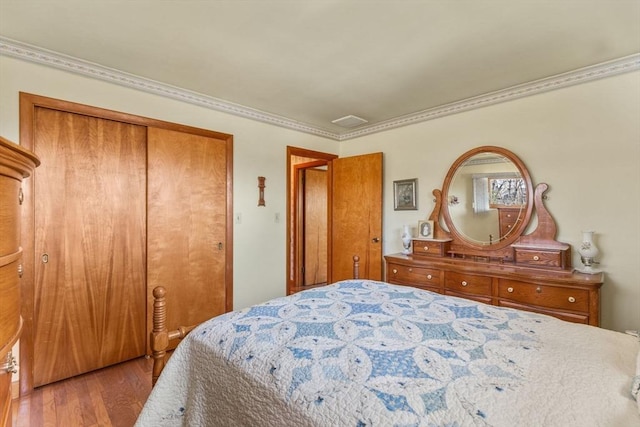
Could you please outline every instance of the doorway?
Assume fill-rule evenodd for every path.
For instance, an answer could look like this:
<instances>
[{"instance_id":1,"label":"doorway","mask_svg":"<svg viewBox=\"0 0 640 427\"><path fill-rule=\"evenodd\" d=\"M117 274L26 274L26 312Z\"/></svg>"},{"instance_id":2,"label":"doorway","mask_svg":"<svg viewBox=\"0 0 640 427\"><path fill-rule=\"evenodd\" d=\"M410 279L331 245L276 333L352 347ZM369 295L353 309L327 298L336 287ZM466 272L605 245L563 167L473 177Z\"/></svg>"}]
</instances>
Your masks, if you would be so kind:
<instances>
[{"instance_id":1,"label":"doorway","mask_svg":"<svg viewBox=\"0 0 640 427\"><path fill-rule=\"evenodd\" d=\"M329 234L328 228L329 210L329 196L328 165L337 155L293 147L287 147L287 294L291 294L303 289L326 284L328 275L327 242Z\"/></svg>"},{"instance_id":2,"label":"doorway","mask_svg":"<svg viewBox=\"0 0 640 427\"><path fill-rule=\"evenodd\" d=\"M332 154L318 152L287 146L287 295L316 286L321 286L341 280L353 278L353 260L356 255L360 260L360 279L382 280L382 153L374 153L342 158Z\"/></svg>"},{"instance_id":3,"label":"doorway","mask_svg":"<svg viewBox=\"0 0 640 427\"><path fill-rule=\"evenodd\" d=\"M328 277L328 168L326 161L318 161L310 164L306 163L295 166L297 187L297 211L296 216L298 228L297 228L299 258L301 262L301 286L308 287L326 285Z\"/></svg>"}]
</instances>

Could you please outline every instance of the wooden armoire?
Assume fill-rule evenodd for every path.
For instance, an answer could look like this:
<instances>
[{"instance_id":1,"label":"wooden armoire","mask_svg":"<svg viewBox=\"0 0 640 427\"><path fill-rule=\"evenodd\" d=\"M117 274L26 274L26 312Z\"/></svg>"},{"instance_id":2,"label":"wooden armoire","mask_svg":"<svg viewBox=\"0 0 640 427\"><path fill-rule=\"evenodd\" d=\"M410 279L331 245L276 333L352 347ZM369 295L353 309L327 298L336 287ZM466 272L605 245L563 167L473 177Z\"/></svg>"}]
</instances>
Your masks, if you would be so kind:
<instances>
[{"instance_id":1,"label":"wooden armoire","mask_svg":"<svg viewBox=\"0 0 640 427\"><path fill-rule=\"evenodd\" d=\"M27 277L23 284L25 326L21 346L21 392L28 392L35 387L147 354L152 312L152 289L160 284L169 290L169 328L200 322L232 309L232 165L233 139L230 135L28 94L20 93L21 144L39 154L43 164L33 178L33 205L26 207L29 222L34 225L32 232L24 236Z\"/></svg>"}]
</instances>

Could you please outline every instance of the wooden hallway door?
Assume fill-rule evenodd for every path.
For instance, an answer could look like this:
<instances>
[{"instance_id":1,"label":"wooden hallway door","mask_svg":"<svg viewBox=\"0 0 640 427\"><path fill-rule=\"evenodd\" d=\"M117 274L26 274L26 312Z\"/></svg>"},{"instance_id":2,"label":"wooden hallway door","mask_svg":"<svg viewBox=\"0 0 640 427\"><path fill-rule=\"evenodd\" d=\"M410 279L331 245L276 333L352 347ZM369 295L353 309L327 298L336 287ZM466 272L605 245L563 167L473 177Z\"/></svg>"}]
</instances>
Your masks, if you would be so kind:
<instances>
[{"instance_id":1,"label":"wooden hallway door","mask_svg":"<svg viewBox=\"0 0 640 427\"><path fill-rule=\"evenodd\" d=\"M34 148L42 160L42 167L35 176L35 270L33 336L34 353L33 380L36 387L143 355L145 350L146 217L146 131L145 127L37 106L35 111Z\"/></svg>"},{"instance_id":2,"label":"wooden hallway door","mask_svg":"<svg viewBox=\"0 0 640 427\"><path fill-rule=\"evenodd\" d=\"M353 277L353 255L360 257L360 279L382 280L382 186L383 152L363 155L333 159L330 164L332 193L331 210L331 242L330 246L331 272L331 283Z\"/></svg>"}]
</instances>

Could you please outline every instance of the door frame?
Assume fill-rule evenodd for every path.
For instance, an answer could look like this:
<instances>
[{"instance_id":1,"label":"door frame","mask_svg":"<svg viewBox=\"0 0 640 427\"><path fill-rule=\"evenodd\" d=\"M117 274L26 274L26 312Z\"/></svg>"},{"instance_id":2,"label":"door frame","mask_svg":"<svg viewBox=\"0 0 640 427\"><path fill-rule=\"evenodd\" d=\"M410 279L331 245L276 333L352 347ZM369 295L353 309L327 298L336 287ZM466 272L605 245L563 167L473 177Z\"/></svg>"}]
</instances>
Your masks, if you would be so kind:
<instances>
[{"instance_id":1,"label":"door frame","mask_svg":"<svg viewBox=\"0 0 640 427\"><path fill-rule=\"evenodd\" d=\"M33 151L35 140L34 130L35 110L39 107L149 127L155 127L225 140L227 148L226 169L226 213L227 219L225 239L227 243L225 265L226 311L233 309L233 139L233 135L144 117L28 93L19 92L20 145L29 150ZM21 281L21 314L23 321L23 327L20 339L20 368L19 381L20 395L30 394L34 388L33 368L34 352L33 332L35 280L35 232L34 228L35 218L34 183L33 179L37 171L22 184L25 197L22 209L22 221L21 240L23 251L23 260L24 272Z\"/></svg>"},{"instance_id":2,"label":"door frame","mask_svg":"<svg viewBox=\"0 0 640 427\"><path fill-rule=\"evenodd\" d=\"M286 294L289 295L300 290L301 280L300 268L301 262L300 256L301 250L300 245L301 239L299 227L299 220L301 213L299 213L299 195L300 191L297 178L298 170L305 168L310 168L325 165L330 166L330 162L339 155L310 150L291 146L287 146L287 168L286 189L287 193L286 228L287 253L286 258ZM328 204L327 209L327 214L330 218L331 188L329 177L327 193ZM327 239L330 248L331 234L329 230ZM330 274L330 258L329 256L327 268Z\"/></svg>"},{"instance_id":3,"label":"door frame","mask_svg":"<svg viewBox=\"0 0 640 427\"><path fill-rule=\"evenodd\" d=\"M306 219L305 198L306 188L299 185L300 181L300 174L308 170L315 169L323 166L327 166L327 179L329 174L329 161L325 160L317 160L312 162L296 164L293 167L293 180L295 200L293 204L293 212L292 217L293 223L295 251L293 253L293 259L294 269L292 270L295 287L306 286L302 269L306 262L305 231L304 233ZM329 206L330 201L329 196L329 181L327 180L327 200L326 211L327 219L329 219ZM329 271L329 259L327 259L327 278ZM327 228L327 241L330 237L329 228Z\"/></svg>"}]
</instances>

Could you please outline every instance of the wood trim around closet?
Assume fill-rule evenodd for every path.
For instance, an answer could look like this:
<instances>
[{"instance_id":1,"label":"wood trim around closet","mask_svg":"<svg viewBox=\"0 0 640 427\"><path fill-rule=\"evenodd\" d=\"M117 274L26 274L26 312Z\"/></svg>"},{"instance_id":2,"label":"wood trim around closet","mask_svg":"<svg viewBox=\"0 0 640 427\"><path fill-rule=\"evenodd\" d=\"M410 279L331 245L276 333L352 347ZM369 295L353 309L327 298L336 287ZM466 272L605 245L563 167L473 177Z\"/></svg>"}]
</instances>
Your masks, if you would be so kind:
<instances>
[{"instance_id":1,"label":"wood trim around closet","mask_svg":"<svg viewBox=\"0 0 640 427\"><path fill-rule=\"evenodd\" d=\"M20 92L19 97L20 119L20 146L33 151L34 145L34 128L35 110L39 107L132 124L171 130L224 140L227 147L226 157L227 177L226 185L227 197L226 216L227 214L225 268L226 310L230 311L233 307L233 146L233 135L208 130L120 112L32 94ZM24 322L20 345L20 395L29 394L34 388L33 370L34 362L34 345L33 338L35 261L34 246L35 206L33 198L34 190L34 181L28 177L23 186L25 197L23 212L21 238L24 256L23 262L24 270L21 286L21 314Z\"/></svg>"}]
</instances>

